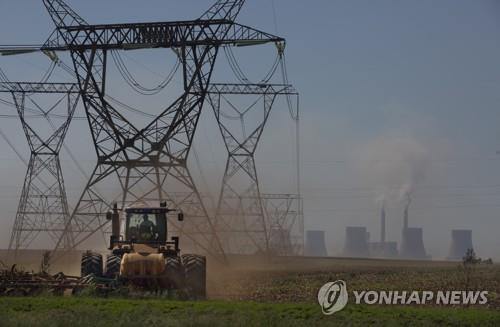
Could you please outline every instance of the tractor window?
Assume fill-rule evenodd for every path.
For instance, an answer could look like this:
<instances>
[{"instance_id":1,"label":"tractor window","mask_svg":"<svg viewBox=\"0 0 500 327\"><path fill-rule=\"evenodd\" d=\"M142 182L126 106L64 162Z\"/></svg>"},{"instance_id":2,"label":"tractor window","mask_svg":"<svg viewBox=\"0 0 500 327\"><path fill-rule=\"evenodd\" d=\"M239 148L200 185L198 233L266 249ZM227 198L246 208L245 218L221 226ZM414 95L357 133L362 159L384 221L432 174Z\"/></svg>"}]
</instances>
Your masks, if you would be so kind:
<instances>
[{"instance_id":1,"label":"tractor window","mask_svg":"<svg viewBox=\"0 0 500 327\"><path fill-rule=\"evenodd\" d=\"M126 238L129 240L135 239L138 242L165 242L165 221L164 214L158 213L141 213L127 212L127 229Z\"/></svg>"}]
</instances>

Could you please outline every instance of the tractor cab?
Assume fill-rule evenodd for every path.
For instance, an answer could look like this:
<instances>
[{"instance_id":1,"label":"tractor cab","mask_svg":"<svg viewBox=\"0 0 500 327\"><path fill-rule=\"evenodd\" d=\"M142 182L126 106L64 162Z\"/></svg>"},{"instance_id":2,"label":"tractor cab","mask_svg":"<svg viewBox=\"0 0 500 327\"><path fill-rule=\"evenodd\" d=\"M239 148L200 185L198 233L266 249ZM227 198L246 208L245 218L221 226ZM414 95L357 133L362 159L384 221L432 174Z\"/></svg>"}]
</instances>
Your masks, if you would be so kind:
<instances>
[{"instance_id":1,"label":"tractor cab","mask_svg":"<svg viewBox=\"0 0 500 327\"><path fill-rule=\"evenodd\" d=\"M165 202L158 207L130 207L123 210L123 219L120 218L120 214L116 205L107 215L108 220L112 221L112 234L110 238L110 249L118 253L129 252L134 246L142 245L152 249L156 249L161 252L167 251L172 252L178 252L179 248L179 237L171 237L171 241L168 240L167 213L177 210L168 209ZM178 213L178 220L182 222L184 218L182 213ZM126 224L122 231L121 220Z\"/></svg>"},{"instance_id":2,"label":"tractor cab","mask_svg":"<svg viewBox=\"0 0 500 327\"><path fill-rule=\"evenodd\" d=\"M127 208L125 211L125 240L134 243L157 243L161 244L165 243L167 236L167 225L166 208Z\"/></svg>"}]
</instances>

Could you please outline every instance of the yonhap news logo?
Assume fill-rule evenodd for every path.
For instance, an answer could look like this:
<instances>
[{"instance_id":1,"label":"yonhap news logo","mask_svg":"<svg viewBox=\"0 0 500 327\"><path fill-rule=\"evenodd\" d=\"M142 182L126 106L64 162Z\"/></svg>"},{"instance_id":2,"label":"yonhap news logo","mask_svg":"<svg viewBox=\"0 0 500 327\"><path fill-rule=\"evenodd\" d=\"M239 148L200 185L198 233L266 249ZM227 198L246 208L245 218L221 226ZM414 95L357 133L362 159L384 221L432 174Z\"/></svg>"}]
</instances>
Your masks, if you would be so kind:
<instances>
[{"instance_id":1,"label":"yonhap news logo","mask_svg":"<svg viewBox=\"0 0 500 327\"><path fill-rule=\"evenodd\" d=\"M488 303L488 291L391 291L377 291L366 290L362 291L353 291L354 299L354 304L379 305L484 305ZM331 315L345 308L349 299L346 282L341 280L327 283L321 287L318 293L318 301L324 315Z\"/></svg>"},{"instance_id":2,"label":"yonhap news logo","mask_svg":"<svg viewBox=\"0 0 500 327\"><path fill-rule=\"evenodd\" d=\"M375 304L386 305L424 305L428 304L439 305L483 305L488 303L488 291L411 291L359 291L354 291L355 303L360 305L361 303L371 305Z\"/></svg>"},{"instance_id":3,"label":"yonhap news logo","mask_svg":"<svg viewBox=\"0 0 500 327\"><path fill-rule=\"evenodd\" d=\"M329 282L322 286L318 293L318 301L321 306L323 314L327 315L331 315L343 309L347 304L348 300L348 296L347 287L345 282L341 280L338 280L334 282Z\"/></svg>"}]
</instances>

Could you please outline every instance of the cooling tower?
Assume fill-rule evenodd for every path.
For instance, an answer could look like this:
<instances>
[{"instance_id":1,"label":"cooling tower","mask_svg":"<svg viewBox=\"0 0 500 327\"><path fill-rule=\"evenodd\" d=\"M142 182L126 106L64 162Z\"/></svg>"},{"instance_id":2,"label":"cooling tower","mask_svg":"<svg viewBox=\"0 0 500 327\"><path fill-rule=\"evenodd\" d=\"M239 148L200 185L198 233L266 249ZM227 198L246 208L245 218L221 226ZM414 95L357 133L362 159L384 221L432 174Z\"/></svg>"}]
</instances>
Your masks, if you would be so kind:
<instances>
[{"instance_id":1,"label":"cooling tower","mask_svg":"<svg viewBox=\"0 0 500 327\"><path fill-rule=\"evenodd\" d=\"M423 259L428 258L424 247L423 240L423 232L422 228L404 228L402 231L402 240L401 249L400 253L401 257L408 258Z\"/></svg>"},{"instance_id":2,"label":"cooling tower","mask_svg":"<svg viewBox=\"0 0 500 327\"><path fill-rule=\"evenodd\" d=\"M453 260L461 260L465 255L468 249L473 249L472 240L472 230L452 230L451 237L452 235L450 250L448 259Z\"/></svg>"},{"instance_id":3,"label":"cooling tower","mask_svg":"<svg viewBox=\"0 0 500 327\"><path fill-rule=\"evenodd\" d=\"M324 257L328 256L325 243L325 231L307 231L306 236L305 256L315 256Z\"/></svg>"},{"instance_id":4,"label":"cooling tower","mask_svg":"<svg viewBox=\"0 0 500 327\"><path fill-rule=\"evenodd\" d=\"M343 251L344 256L355 257L369 257L368 240L368 236L367 231L365 227L346 227L346 236L345 240L344 253Z\"/></svg>"}]
</instances>

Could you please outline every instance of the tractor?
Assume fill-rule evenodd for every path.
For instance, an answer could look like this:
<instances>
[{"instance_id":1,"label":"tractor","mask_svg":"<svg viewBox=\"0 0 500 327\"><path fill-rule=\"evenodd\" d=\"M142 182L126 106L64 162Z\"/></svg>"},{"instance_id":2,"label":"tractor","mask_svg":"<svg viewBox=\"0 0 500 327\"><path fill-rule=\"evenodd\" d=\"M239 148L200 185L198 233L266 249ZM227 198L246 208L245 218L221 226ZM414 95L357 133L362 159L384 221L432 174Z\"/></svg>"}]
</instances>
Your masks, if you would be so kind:
<instances>
[{"instance_id":1,"label":"tractor","mask_svg":"<svg viewBox=\"0 0 500 327\"><path fill-rule=\"evenodd\" d=\"M176 210L168 209L164 201L159 207L130 207L120 211L115 204L112 210L108 212L106 217L112 224L109 249L111 253L107 256L103 270L103 255L89 251L82 254L81 269L82 278L89 275L119 280L121 284L140 288L149 291L165 291L176 290L182 292L190 297L201 298L206 297L206 257L192 254L180 254L179 243L179 237L173 236L168 241L167 214ZM178 221L182 222L184 218L183 212L179 212L177 216ZM122 220L126 225L121 226Z\"/></svg>"}]
</instances>

